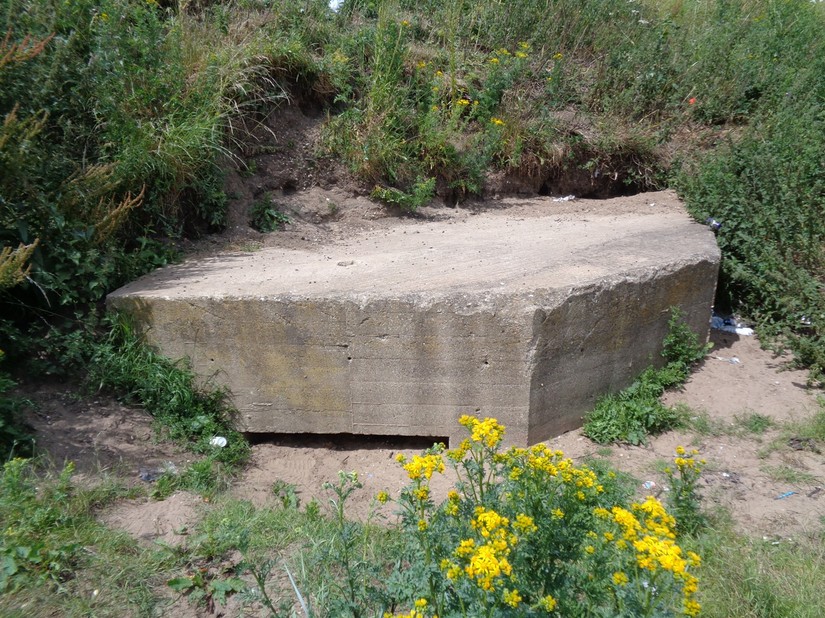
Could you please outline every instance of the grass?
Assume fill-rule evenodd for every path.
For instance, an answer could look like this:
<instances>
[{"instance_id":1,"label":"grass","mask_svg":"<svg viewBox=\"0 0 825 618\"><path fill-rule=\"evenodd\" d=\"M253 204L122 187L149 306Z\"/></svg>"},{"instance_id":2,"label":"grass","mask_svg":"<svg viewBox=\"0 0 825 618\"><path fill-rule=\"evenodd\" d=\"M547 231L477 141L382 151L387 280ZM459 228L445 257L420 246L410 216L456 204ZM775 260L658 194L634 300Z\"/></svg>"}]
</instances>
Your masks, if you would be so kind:
<instances>
[{"instance_id":1,"label":"grass","mask_svg":"<svg viewBox=\"0 0 825 618\"><path fill-rule=\"evenodd\" d=\"M0 612L5 616L30 616L59 614L65 616L120 616L125 612L148 615L158 607L157 589L181 561L173 552L160 548L146 549L126 534L108 529L94 518L97 511L131 493L117 482L104 483L87 490L72 484L70 466L57 476L38 469L33 462L16 459L5 464L0 481L0 519L5 523L0 549L4 563L0 579Z\"/></svg>"},{"instance_id":2,"label":"grass","mask_svg":"<svg viewBox=\"0 0 825 618\"><path fill-rule=\"evenodd\" d=\"M747 433L755 435L763 435L767 430L775 425L774 421L769 417L761 414L751 412L743 415L739 415L735 416L735 424Z\"/></svg>"},{"instance_id":3,"label":"grass","mask_svg":"<svg viewBox=\"0 0 825 618\"><path fill-rule=\"evenodd\" d=\"M731 527L723 525L708 531L698 538L695 548L703 557L703 588L700 597L704 609L703 615L712 618L814 618L822 615L825 605L821 593L825 580L825 534L822 530L811 532L808 538L801 538L793 541L781 540L777 543L749 538L736 533Z\"/></svg>"},{"instance_id":4,"label":"grass","mask_svg":"<svg viewBox=\"0 0 825 618\"><path fill-rule=\"evenodd\" d=\"M218 388L199 384L198 379L183 361L176 363L158 353L146 343L126 316L120 315L113 318L111 331L107 340L96 346L90 365L89 381L95 389L106 388L116 393L124 399L142 405L155 419L161 432L173 439L180 441L191 450L206 456L211 465L232 467L244 462L249 452L249 445L240 433L233 429L234 408L229 403L226 392ZM212 474L200 469L206 463L199 463L197 469L192 468L178 480L190 478L195 485L201 486L204 482L198 479L205 475L211 479ZM218 435L227 438L227 446L220 448L212 445L210 441Z\"/></svg>"},{"instance_id":5,"label":"grass","mask_svg":"<svg viewBox=\"0 0 825 618\"><path fill-rule=\"evenodd\" d=\"M768 475L774 481L785 483L798 487L816 484L823 481L817 477L792 466L784 464L778 465L763 465L760 469Z\"/></svg>"},{"instance_id":6,"label":"grass","mask_svg":"<svg viewBox=\"0 0 825 618\"><path fill-rule=\"evenodd\" d=\"M798 422L790 423L787 427L787 432L793 436L803 439L808 439L816 441L825 446L825 399L819 398L819 408L808 418Z\"/></svg>"}]
</instances>

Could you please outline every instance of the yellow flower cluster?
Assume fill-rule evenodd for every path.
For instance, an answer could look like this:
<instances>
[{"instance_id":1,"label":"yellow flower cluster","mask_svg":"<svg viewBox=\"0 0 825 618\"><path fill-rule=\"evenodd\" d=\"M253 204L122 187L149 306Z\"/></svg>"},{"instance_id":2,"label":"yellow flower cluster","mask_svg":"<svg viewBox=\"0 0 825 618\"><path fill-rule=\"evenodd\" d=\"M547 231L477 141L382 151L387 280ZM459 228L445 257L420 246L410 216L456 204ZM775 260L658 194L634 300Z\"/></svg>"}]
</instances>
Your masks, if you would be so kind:
<instances>
[{"instance_id":1,"label":"yellow flower cluster","mask_svg":"<svg viewBox=\"0 0 825 618\"><path fill-rule=\"evenodd\" d=\"M491 542L478 548L470 558L469 563L465 568L465 572L470 579L475 579L480 588L488 591L493 590L493 581L502 575L507 576L511 575L512 568L506 556L510 551L506 548L499 552Z\"/></svg>"},{"instance_id":2,"label":"yellow flower cluster","mask_svg":"<svg viewBox=\"0 0 825 618\"><path fill-rule=\"evenodd\" d=\"M465 415L459 419L459 423L471 432L471 441L485 444L488 448L494 448L500 443L505 431L505 426L499 424L495 418L485 418L484 421L472 416ZM460 99L459 103L466 101L466 99ZM470 104L468 100L466 104Z\"/></svg>"},{"instance_id":3,"label":"yellow flower cluster","mask_svg":"<svg viewBox=\"0 0 825 618\"><path fill-rule=\"evenodd\" d=\"M538 527L536 526L532 517L524 514L518 514L515 521L512 526L512 528L524 534L528 534L537 531Z\"/></svg>"},{"instance_id":4,"label":"yellow flower cluster","mask_svg":"<svg viewBox=\"0 0 825 618\"><path fill-rule=\"evenodd\" d=\"M516 608L520 604L523 599L517 590L505 590L502 598L504 602L512 607Z\"/></svg>"},{"instance_id":5,"label":"yellow flower cluster","mask_svg":"<svg viewBox=\"0 0 825 618\"><path fill-rule=\"evenodd\" d=\"M494 51L492 56L489 58L489 62L494 65L500 64L502 60L506 61L513 57L520 59L527 59L530 46L528 42L519 42L515 51L511 52L506 48L502 47Z\"/></svg>"},{"instance_id":6,"label":"yellow flower cluster","mask_svg":"<svg viewBox=\"0 0 825 618\"><path fill-rule=\"evenodd\" d=\"M702 466L706 463L705 460L697 460L696 457L699 453L699 451L694 449L687 453L683 446L677 446L676 451L677 456L674 460L674 462L678 468L680 473L684 474L686 472L697 474L701 473ZM689 457L685 457L685 455L689 455Z\"/></svg>"},{"instance_id":7,"label":"yellow flower cluster","mask_svg":"<svg viewBox=\"0 0 825 618\"><path fill-rule=\"evenodd\" d=\"M616 572L614 572L612 577L614 584L618 586L623 586L625 585L630 581L626 573L619 571Z\"/></svg>"},{"instance_id":8,"label":"yellow flower cluster","mask_svg":"<svg viewBox=\"0 0 825 618\"><path fill-rule=\"evenodd\" d=\"M543 609L549 613L553 612L556 607L557 603L556 599L551 595L547 595L541 599L538 604L541 609Z\"/></svg>"},{"instance_id":9,"label":"yellow flower cluster","mask_svg":"<svg viewBox=\"0 0 825 618\"><path fill-rule=\"evenodd\" d=\"M385 504L389 499L389 494L385 491L380 491L376 496L376 500L381 504Z\"/></svg>"},{"instance_id":10,"label":"yellow flower cluster","mask_svg":"<svg viewBox=\"0 0 825 618\"><path fill-rule=\"evenodd\" d=\"M448 494L448 498L447 502L445 506L445 514L449 516L456 516L459 511L460 496L455 490L451 490Z\"/></svg>"},{"instance_id":11,"label":"yellow flower cluster","mask_svg":"<svg viewBox=\"0 0 825 618\"><path fill-rule=\"evenodd\" d=\"M434 472L443 473L445 468L441 455L437 454L430 454L421 456L416 455L408 462L403 455L399 454L395 460L403 464L404 470L408 473L408 477L412 480L418 480L423 477L430 480Z\"/></svg>"},{"instance_id":12,"label":"yellow flower cluster","mask_svg":"<svg viewBox=\"0 0 825 618\"><path fill-rule=\"evenodd\" d=\"M456 563L449 559L443 559L440 565L449 580L456 580L464 574L484 591L494 591L497 578L510 577L512 573L512 566L508 559L511 549L518 541L518 537L510 531L510 520L491 509L478 506L471 524L472 528L481 536L481 542L477 543L473 538L463 539L452 554L461 564ZM533 521L528 515L519 514L512 527L526 534L537 529ZM517 591L505 591L505 602L515 607L522 600Z\"/></svg>"},{"instance_id":13,"label":"yellow flower cluster","mask_svg":"<svg viewBox=\"0 0 825 618\"><path fill-rule=\"evenodd\" d=\"M616 547L623 550L632 548L637 568L652 572L665 571L670 573L678 580L682 580L683 610L686 615L693 616L698 614L701 606L693 598L698 588L698 579L689 572L690 567L698 567L701 563L700 557L692 551L685 554L675 540L675 519L667 512L659 501L649 496L644 502L631 504L631 511L617 506L610 511L602 508L594 508L594 513L598 518L611 520L616 523L621 531L621 538L617 538L613 533L605 532L603 536L606 542L615 542ZM613 583L622 586L628 583L628 576L623 572L618 571L613 574Z\"/></svg>"}]
</instances>

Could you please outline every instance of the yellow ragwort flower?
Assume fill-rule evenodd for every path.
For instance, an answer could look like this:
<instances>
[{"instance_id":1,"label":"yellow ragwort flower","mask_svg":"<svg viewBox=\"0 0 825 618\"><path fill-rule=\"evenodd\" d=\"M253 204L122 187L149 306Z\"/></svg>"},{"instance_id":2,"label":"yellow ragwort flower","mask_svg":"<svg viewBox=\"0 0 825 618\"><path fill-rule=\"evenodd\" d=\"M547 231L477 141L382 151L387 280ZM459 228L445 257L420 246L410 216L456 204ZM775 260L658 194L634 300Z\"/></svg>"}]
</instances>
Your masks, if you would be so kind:
<instances>
[{"instance_id":1,"label":"yellow ragwort flower","mask_svg":"<svg viewBox=\"0 0 825 618\"><path fill-rule=\"evenodd\" d=\"M629 580L628 576L624 572L618 571L614 572L612 578L615 585L619 586L623 586L627 584Z\"/></svg>"},{"instance_id":2,"label":"yellow ragwort flower","mask_svg":"<svg viewBox=\"0 0 825 618\"><path fill-rule=\"evenodd\" d=\"M548 595L539 600L539 607L540 607L549 613L553 612L556 607L557 603L556 599L552 595Z\"/></svg>"},{"instance_id":3,"label":"yellow ragwort flower","mask_svg":"<svg viewBox=\"0 0 825 618\"><path fill-rule=\"evenodd\" d=\"M427 480L431 479L434 472L443 473L445 467L441 455L435 454L430 454L421 456L417 455L402 466L408 472L408 477L412 480L419 480L423 475Z\"/></svg>"},{"instance_id":4,"label":"yellow ragwort flower","mask_svg":"<svg viewBox=\"0 0 825 618\"><path fill-rule=\"evenodd\" d=\"M537 531L538 529L534 522L533 518L524 514L518 514L514 523L512 527L517 530L523 533L531 533Z\"/></svg>"},{"instance_id":5,"label":"yellow ragwort flower","mask_svg":"<svg viewBox=\"0 0 825 618\"><path fill-rule=\"evenodd\" d=\"M507 604L514 608L520 604L523 599L517 590L510 591L505 589L503 596L503 601Z\"/></svg>"}]
</instances>

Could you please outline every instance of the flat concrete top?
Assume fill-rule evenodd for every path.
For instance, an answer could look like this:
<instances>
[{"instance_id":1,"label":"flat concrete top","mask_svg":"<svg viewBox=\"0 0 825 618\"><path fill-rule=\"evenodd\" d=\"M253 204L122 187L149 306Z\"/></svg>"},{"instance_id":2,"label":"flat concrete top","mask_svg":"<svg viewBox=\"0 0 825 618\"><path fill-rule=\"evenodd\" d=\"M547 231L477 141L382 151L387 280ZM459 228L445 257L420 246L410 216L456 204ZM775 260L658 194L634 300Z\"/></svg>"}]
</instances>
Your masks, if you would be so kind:
<instances>
[{"instance_id":1,"label":"flat concrete top","mask_svg":"<svg viewBox=\"0 0 825 618\"><path fill-rule=\"evenodd\" d=\"M703 257L719 259L713 232L692 221L673 192L659 192L609 200L579 200L562 204L550 198L511 199L494 202L496 208L471 211L464 209L428 209L421 217L391 218L370 229L357 229L322 242L296 242L295 236L283 246L271 246L252 253L227 253L194 259L156 271L114 292L111 297L137 296L176 299L192 298L307 297L358 296L362 298L425 295L435 298L459 293L518 294L584 284L607 277Z\"/></svg>"}]
</instances>

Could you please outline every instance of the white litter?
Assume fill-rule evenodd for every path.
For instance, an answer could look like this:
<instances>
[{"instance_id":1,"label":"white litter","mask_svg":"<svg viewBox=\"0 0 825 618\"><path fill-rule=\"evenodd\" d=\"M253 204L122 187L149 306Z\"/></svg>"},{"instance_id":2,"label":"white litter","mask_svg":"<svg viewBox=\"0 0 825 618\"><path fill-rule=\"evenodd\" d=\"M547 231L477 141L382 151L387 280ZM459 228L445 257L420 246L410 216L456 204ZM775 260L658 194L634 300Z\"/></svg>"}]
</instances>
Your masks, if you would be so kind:
<instances>
[{"instance_id":1,"label":"white litter","mask_svg":"<svg viewBox=\"0 0 825 618\"><path fill-rule=\"evenodd\" d=\"M716 360L727 362L731 364L741 364L741 362L739 358L734 356L729 358L720 356L713 356L712 358Z\"/></svg>"},{"instance_id":2,"label":"white litter","mask_svg":"<svg viewBox=\"0 0 825 618\"><path fill-rule=\"evenodd\" d=\"M750 336L754 335L754 331L752 328L740 326L734 319L730 318L726 319L715 315L711 319L711 328L722 331L743 336Z\"/></svg>"},{"instance_id":3,"label":"white litter","mask_svg":"<svg viewBox=\"0 0 825 618\"><path fill-rule=\"evenodd\" d=\"M330 0L329 4L329 8L334 12L337 12L343 4L345 0Z\"/></svg>"},{"instance_id":4,"label":"white litter","mask_svg":"<svg viewBox=\"0 0 825 618\"><path fill-rule=\"evenodd\" d=\"M552 202L564 202L573 201L577 199L575 195L568 195L561 197L553 198Z\"/></svg>"},{"instance_id":5,"label":"white litter","mask_svg":"<svg viewBox=\"0 0 825 618\"><path fill-rule=\"evenodd\" d=\"M210 439L210 446L221 448L225 447L227 444L227 439L222 436L216 436Z\"/></svg>"}]
</instances>

